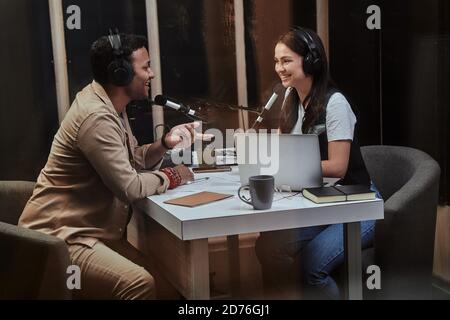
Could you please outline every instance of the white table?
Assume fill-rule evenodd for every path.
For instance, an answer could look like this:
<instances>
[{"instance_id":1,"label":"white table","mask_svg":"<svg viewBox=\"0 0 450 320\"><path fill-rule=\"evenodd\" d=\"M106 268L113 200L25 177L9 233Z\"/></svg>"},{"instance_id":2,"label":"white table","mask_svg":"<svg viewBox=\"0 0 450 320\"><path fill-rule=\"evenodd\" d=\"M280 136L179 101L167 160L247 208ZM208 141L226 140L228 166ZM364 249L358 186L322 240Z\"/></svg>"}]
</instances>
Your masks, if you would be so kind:
<instances>
[{"instance_id":1,"label":"white table","mask_svg":"<svg viewBox=\"0 0 450 320\"><path fill-rule=\"evenodd\" d=\"M152 224L146 231L150 238L150 250L153 256L157 258L159 266L177 289L188 299L209 299L209 270L208 237L229 236L229 243L236 247L238 243L236 235L250 233L288 229L319 225L344 223L344 237L347 277L347 299L362 299L360 221L384 219L383 200L376 200L323 204L316 204L298 195L291 198L277 200L287 195L276 193L271 210L256 211L238 199L237 193L240 183L236 167L232 172L196 174L194 178L210 177L209 180L180 187L161 195L155 195L137 203L136 207L157 222ZM163 201L195 193L205 191L233 194L235 197L194 208L190 208L165 204ZM233 259L238 259L235 254Z\"/></svg>"}]
</instances>

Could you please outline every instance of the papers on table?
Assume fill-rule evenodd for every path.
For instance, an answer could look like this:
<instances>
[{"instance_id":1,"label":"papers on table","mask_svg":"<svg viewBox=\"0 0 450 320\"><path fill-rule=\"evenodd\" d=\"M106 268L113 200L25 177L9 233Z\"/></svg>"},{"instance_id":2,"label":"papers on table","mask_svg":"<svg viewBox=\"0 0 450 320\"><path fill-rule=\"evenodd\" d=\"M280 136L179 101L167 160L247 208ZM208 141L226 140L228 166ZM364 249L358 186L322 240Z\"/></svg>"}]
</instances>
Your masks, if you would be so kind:
<instances>
[{"instance_id":1,"label":"papers on table","mask_svg":"<svg viewBox=\"0 0 450 320\"><path fill-rule=\"evenodd\" d=\"M231 179L224 178L217 176L211 175L208 180L201 180L197 182L186 185L181 186L174 190L177 192L192 192L207 191L214 187L214 190L218 190L226 192L236 192L241 185L240 181L236 181Z\"/></svg>"}]
</instances>

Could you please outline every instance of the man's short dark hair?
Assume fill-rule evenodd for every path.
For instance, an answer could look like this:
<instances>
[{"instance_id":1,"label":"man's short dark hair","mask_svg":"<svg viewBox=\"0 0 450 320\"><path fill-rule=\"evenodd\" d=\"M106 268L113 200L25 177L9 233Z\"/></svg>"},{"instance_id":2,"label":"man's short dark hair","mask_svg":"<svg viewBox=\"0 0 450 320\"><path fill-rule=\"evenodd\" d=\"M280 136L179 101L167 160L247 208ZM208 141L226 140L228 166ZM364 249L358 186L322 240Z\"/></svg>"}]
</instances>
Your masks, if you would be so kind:
<instances>
[{"instance_id":1,"label":"man's short dark hair","mask_svg":"<svg viewBox=\"0 0 450 320\"><path fill-rule=\"evenodd\" d=\"M92 69L94 80L103 85L110 83L107 70L108 66L114 59L113 50L107 36L103 36L94 42L91 47L90 54L91 67ZM131 54L135 51L141 48L147 48L148 43L146 37L130 34L120 34L122 49L125 58L131 63Z\"/></svg>"}]
</instances>

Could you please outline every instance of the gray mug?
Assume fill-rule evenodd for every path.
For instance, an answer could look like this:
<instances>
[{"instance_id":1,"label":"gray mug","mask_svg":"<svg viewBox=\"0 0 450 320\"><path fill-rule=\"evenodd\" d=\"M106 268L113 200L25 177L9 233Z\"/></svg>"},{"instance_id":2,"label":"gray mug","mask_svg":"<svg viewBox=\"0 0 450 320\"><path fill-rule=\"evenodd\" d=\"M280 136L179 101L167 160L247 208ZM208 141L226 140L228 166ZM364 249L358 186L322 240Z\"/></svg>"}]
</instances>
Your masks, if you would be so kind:
<instances>
[{"instance_id":1,"label":"gray mug","mask_svg":"<svg viewBox=\"0 0 450 320\"><path fill-rule=\"evenodd\" d=\"M274 193L274 177L267 175L262 175L258 176L253 176L249 178L249 185L243 186L239 188L238 193L239 198L244 202L248 204L253 206L257 210L263 210L270 209L272 205ZM241 195L242 190L250 190L250 200Z\"/></svg>"}]
</instances>

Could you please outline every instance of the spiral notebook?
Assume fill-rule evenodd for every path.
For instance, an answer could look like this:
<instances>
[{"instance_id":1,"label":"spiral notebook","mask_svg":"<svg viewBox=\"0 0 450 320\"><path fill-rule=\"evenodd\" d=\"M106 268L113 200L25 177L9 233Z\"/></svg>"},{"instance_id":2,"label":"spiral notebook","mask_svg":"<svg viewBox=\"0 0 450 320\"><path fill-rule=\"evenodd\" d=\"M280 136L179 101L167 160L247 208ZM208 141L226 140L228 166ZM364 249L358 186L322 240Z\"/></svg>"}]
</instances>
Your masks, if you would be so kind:
<instances>
[{"instance_id":1,"label":"spiral notebook","mask_svg":"<svg viewBox=\"0 0 450 320\"><path fill-rule=\"evenodd\" d=\"M165 201L163 203L174 205L182 206L191 208L211 203L233 197L233 195L229 194L225 194L209 192L202 192L190 195Z\"/></svg>"}]
</instances>

